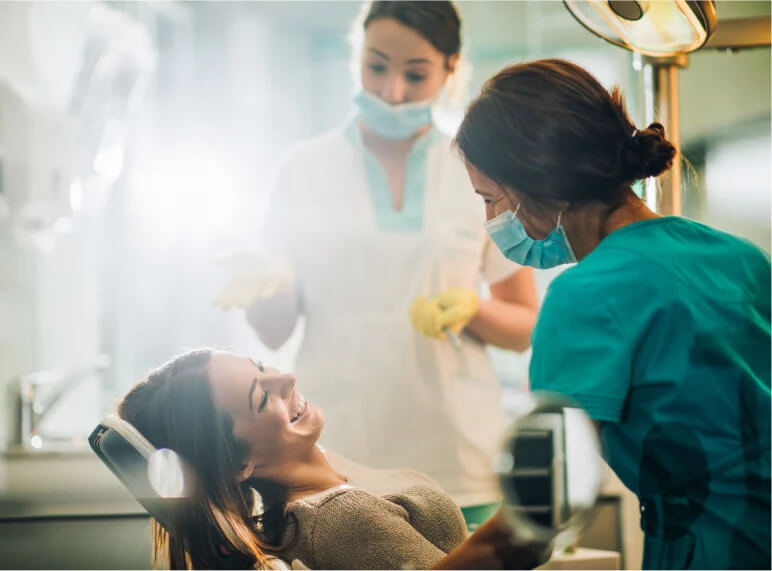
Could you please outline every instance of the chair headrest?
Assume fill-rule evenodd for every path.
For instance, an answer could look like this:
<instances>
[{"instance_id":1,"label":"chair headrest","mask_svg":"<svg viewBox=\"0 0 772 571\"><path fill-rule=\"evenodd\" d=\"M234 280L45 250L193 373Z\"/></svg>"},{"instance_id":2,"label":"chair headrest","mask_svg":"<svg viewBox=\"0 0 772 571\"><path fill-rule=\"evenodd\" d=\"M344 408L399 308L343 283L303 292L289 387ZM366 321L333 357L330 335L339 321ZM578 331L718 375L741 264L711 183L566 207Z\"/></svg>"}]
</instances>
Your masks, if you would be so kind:
<instances>
[{"instance_id":1,"label":"chair headrest","mask_svg":"<svg viewBox=\"0 0 772 571\"><path fill-rule=\"evenodd\" d=\"M151 458L158 450L131 424L115 415L107 415L92 432L88 440L91 447L104 464L112 471L138 501L167 531L171 531L173 526L173 512L180 506L181 498L162 497L155 489L150 479L149 464Z\"/></svg>"}]
</instances>

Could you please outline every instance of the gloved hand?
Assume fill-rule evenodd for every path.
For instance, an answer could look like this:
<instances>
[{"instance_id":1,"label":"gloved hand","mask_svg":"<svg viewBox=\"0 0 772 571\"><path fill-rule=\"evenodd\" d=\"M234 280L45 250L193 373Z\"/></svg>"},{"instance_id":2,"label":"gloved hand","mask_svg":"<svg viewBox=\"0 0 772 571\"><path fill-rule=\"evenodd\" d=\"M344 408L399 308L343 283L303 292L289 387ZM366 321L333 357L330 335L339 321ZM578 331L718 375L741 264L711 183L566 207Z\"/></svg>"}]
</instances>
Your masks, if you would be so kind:
<instances>
[{"instance_id":1,"label":"gloved hand","mask_svg":"<svg viewBox=\"0 0 772 571\"><path fill-rule=\"evenodd\" d=\"M291 288L294 281L294 275L292 269L286 261L278 257L262 251L249 251L221 256L217 261L219 265L223 266L231 271L231 277L229 281L213 300L212 304L225 310L235 307L246 309L257 299L267 299L284 290Z\"/></svg>"},{"instance_id":2,"label":"gloved hand","mask_svg":"<svg viewBox=\"0 0 772 571\"><path fill-rule=\"evenodd\" d=\"M446 339L446 329L458 335L478 311L479 303L479 297L474 291L464 288L451 288L427 300L424 296L420 296L411 304L410 317L412 326L419 332L428 337L436 339Z\"/></svg>"}]
</instances>

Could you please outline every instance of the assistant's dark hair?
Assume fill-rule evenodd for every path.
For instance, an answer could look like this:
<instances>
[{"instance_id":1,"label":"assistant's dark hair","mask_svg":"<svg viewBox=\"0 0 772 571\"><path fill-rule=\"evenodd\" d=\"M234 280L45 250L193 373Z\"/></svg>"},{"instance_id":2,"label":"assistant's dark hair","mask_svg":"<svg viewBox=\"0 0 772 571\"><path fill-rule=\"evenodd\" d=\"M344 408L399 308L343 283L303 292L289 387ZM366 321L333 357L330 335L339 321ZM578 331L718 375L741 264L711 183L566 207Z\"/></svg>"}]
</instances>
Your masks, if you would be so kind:
<instances>
[{"instance_id":1,"label":"assistant's dark hair","mask_svg":"<svg viewBox=\"0 0 772 571\"><path fill-rule=\"evenodd\" d=\"M381 19L393 19L414 30L433 45L440 52L449 57L460 52L461 46L461 22L458 14L453 4L448 1L374 1L369 4L363 23L364 31L374 21Z\"/></svg>"},{"instance_id":2,"label":"assistant's dark hair","mask_svg":"<svg viewBox=\"0 0 772 571\"><path fill-rule=\"evenodd\" d=\"M212 353L208 348L186 353L164 364L134 386L118 405L118 415L138 429L155 447L172 449L192 472L195 485L181 501L174 513L173 531L165 529L153 519L154 565L165 564L173 569L270 568L269 554L280 541L286 524L286 489L275 483L252 479L239 483L237 477L248 455L247 445L234 437L232 417L216 408L210 385L208 368ZM259 494L264 507L262 514L254 516L255 492Z\"/></svg>"},{"instance_id":3,"label":"assistant's dark hair","mask_svg":"<svg viewBox=\"0 0 772 571\"><path fill-rule=\"evenodd\" d=\"M503 186L514 189L535 201L563 200L578 203L592 201L619 203L629 194L631 182L642 178L658 175L671 167L677 149L665 138L664 126L654 123L639 131L630 119L620 89L614 88L610 93L586 70L565 60L546 59L506 67L486 82L480 94L468 108L455 140L465 160L482 173Z\"/></svg>"}]
</instances>

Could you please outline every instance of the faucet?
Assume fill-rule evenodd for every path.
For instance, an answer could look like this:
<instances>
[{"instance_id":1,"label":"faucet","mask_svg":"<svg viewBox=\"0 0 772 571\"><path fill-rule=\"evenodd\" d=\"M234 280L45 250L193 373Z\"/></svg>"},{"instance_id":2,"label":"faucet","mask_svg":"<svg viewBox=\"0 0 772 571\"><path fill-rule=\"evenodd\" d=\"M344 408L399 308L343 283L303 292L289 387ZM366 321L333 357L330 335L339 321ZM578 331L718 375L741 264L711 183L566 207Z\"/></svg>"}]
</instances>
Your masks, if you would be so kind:
<instances>
[{"instance_id":1,"label":"faucet","mask_svg":"<svg viewBox=\"0 0 772 571\"><path fill-rule=\"evenodd\" d=\"M11 446L29 450L36 450L43 447L43 436L40 432L40 426L43 421L64 395L86 378L109 367L111 362L109 356L100 353L91 363L66 372L57 372L49 370L38 371L22 375L13 386L16 413L11 442Z\"/></svg>"}]
</instances>

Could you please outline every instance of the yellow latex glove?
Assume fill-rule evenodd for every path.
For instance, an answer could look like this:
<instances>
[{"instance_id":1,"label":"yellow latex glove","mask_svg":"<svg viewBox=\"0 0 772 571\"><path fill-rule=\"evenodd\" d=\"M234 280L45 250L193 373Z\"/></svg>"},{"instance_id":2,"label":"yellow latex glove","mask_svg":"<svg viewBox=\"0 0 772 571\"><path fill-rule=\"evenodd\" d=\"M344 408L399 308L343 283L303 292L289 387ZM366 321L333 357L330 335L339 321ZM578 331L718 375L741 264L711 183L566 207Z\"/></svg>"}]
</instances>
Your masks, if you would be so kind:
<instances>
[{"instance_id":1,"label":"yellow latex glove","mask_svg":"<svg viewBox=\"0 0 772 571\"><path fill-rule=\"evenodd\" d=\"M412 326L419 332L428 337L436 339L447 339L446 331L450 331L458 335L474 316L479 308L479 297L474 291L464 288L451 288L434 297L427 299L423 296L419 296L411 305L410 316Z\"/></svg>"},{"instance_id":2,"label":"yellow latex glove","mask_svg":"<svg viewBox=\"0 0 772 571\"><path fill-rule=\"evenodd\" d=\"M479 307L479 297L475 291L469 289L456 287L449 289L435 297L438 303L443 310L440 318L440 322L443 329L447 328L454 333L458 334L462 331L477 312Z\"/></svg>"},{"instance_id":3,"label":"yellow latex glove","mask_svg":"<svg viewBox=\"0 0 772 571\"><path fill-rule=\"evenodd\" d=\"M411 324L416 331L430 338L437 339L444 339L447 337L439 324L439 318L442 311L437 301L433 299L427 299L423 296L419 296L412 304L410 310L410 316Z\"/></svg>"},{"instance_id":4,"label":"yellow latex glove","mask_svg":"<svg viewBox=\"0 0 772 571\"><path fill-rule=\"evenodd\" d=\"M246 309L257 299L269 299L281 291L288 289L293 285L294 277L291 267L282 259L264 252L256 251L250 251L221 256L217 261L219 265L223 266L231 272L230 280L212 301L213 305L225 310L235 307Z\"/></svg>"}]
</instances>

